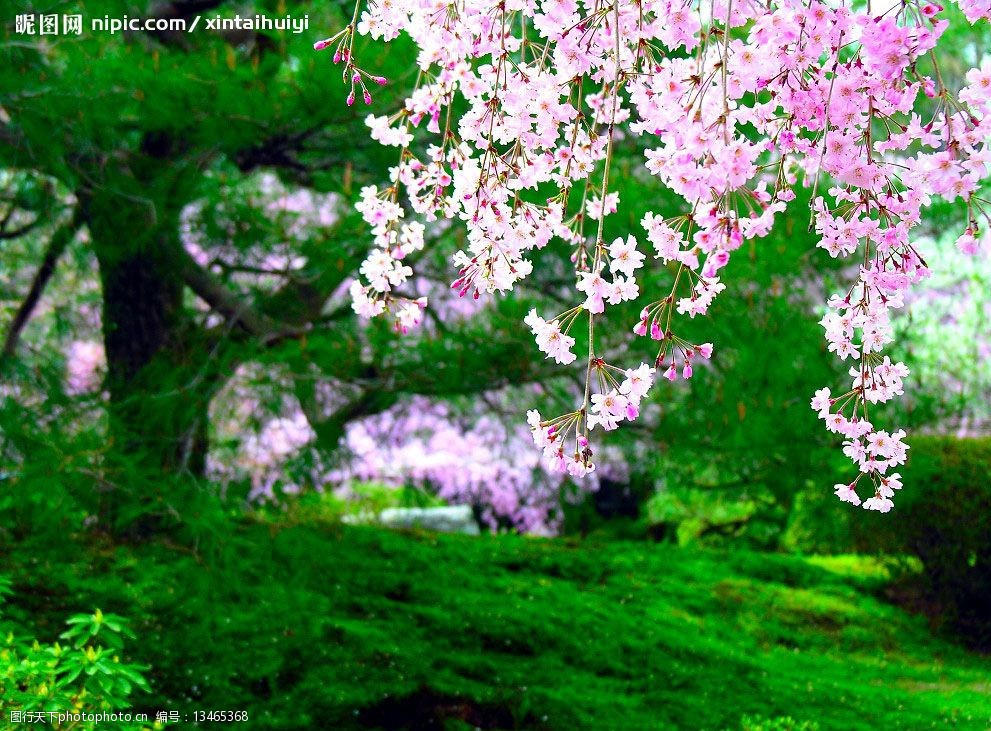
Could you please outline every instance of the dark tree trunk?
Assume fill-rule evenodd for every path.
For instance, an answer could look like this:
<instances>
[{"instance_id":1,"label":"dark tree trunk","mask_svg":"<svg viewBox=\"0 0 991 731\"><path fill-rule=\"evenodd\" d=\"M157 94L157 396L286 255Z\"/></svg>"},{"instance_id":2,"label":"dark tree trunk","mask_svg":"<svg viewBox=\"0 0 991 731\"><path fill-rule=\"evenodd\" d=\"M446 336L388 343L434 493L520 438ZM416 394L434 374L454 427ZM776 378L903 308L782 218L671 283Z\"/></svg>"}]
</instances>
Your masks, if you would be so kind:
<instances>
[{"instance_id":1,"label":"dark tree trunk","mask_svg":"<svg viewBox=\"0 0 991 731\"><path fill-rule=\"evenodd\" d=\"M103 332L108 368L106 386L109 393L110 448L108 465L119 473L118 488L101 497L100 518L112 528L125 511L151 515L165 513L169 476L185 472L203 475L207 450L208 404L218 385L218 374L204 363L206 353L202 333L190 320L183 309L183 284L179 274L178 210L174 207L102 190L85 198L87 221L99 265L103 300Z\"/></svg>"},{"instance_id":2,"label":"dark tree trunk","mask_svg":"<svg viewBox=\"0 0 991 731\"><path fill-rule=\"evenodd\" d=\"M181 287L163 247L149 248L143 251L105 252L99 258L103 297L104 339L108 365L107 386L110 394L112 430L116 448L147 462L148 466L170 471L182 463L183 422L182 413L171 413L183 404L169 392L183 387L173 367L182 338L181 311Z\"/></svg>"}]
</instances>

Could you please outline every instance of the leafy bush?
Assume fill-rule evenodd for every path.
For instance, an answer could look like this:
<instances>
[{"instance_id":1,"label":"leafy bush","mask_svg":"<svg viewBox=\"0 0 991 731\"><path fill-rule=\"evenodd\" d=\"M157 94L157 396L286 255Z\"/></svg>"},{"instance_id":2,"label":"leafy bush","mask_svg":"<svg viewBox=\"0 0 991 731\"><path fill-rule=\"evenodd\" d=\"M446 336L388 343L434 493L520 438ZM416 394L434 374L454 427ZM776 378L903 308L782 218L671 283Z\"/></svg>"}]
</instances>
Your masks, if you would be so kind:
<instances>
[{"instance_id":1,"label":"leafy bush","mask_svg":"<svg viewBox=\"0 0 991 731\"><path fill-rule=\"evenodd\" d=\"M775 547L778 543L785 514L775 497L763 483L753 483L739 489L677 487L664 489L658 492L647 502L646 511L651 535L658 540L670 540L682 546L694 544L713 546L737 545L753 549L765 549Z\"/></svg>"},{"instance_id":2,"label":"leafy bush","mask_svg":"<svg viewBox=\"0 0 991 731\"><path fill-rule=\"evenodd\" d=\"M124 619L97 609L92 615L79 614L67 619L68 629L59 636L66 644L43 645L37 639L28 639L12 624L0 622L0 689L6 720L11 712L43 713L49 722L44 728L70 728L81 731L112 729L133 731L144 727L140 724L112 720L52 721L48 713L81 714L111 714L128 708L130 694L135 687L149 691L140 666L123 663L120 659L124 636L133 636ZM10 583L0 576L0 603L10 591Z\"/></svg>"},{"instance_id":3,"label":"leafy bush","mask_svg":"<svg viewBox=\"0 0 991 731\"><path fill-rule=\"evenodd\" d=\"M943 625L964 636L968 643L983 648L991 648L991 614L987 610L991 589L991 438L918 437L912 440L909 461L903 472L906 487L901 491L897 511L884 520L872 515L857 528L856 541L861 549L906 552L918 556L925 568L926 610Z\"/></svg>"}]
</instances>

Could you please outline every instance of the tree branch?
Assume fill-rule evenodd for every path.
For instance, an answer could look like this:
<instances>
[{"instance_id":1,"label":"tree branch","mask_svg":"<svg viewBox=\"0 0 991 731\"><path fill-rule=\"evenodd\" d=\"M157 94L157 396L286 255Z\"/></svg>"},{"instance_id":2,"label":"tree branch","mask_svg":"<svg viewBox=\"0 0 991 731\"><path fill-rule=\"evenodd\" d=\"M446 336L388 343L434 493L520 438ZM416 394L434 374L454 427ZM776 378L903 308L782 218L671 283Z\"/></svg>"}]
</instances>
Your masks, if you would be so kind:
<instances>
[{"instance_id":1,"label":"tree branch","mask_svg":"<svg viewBox=\"0 0 991 731\"><path fill-rule=\"evenodd\" d=\"M5 360L14 355L21 333L29 320L55 270L56 264L74 237L82 222L82 217L78 207L74 212L71 220L56 230L46 250L41 264L32 282L29 292L17 311L5 338L1 360Z\"/></svg>"},{"instance_id":2,"label":"tree branch","mask_svg":"<svg viewBox=\"0 0 991 731\"><path fill-rule=\"evenodd\" d=\"M180 270L183 280L191 290L213 308L249 334L259 338L264 345L271 345L287 338L299 336L307 330L298 328L294 329L286 328L278 321L258 312L247 302L240 299L211 273L199 265L183 247L180 253Z\"/></svg>"},{"instance_id":3,"label":"tree branch","mask_svg":"<svg viewBox=\"0 0 991 731\"><path fill-rule=\"evenodd\" d=\"M41 217L39 216L32 221L16 229L10 230L11 231L6 230L6 222L0 226L0 240L9 240L18 238L28 233L35 228L41 223Z\"/></svg>"}]
</instances>

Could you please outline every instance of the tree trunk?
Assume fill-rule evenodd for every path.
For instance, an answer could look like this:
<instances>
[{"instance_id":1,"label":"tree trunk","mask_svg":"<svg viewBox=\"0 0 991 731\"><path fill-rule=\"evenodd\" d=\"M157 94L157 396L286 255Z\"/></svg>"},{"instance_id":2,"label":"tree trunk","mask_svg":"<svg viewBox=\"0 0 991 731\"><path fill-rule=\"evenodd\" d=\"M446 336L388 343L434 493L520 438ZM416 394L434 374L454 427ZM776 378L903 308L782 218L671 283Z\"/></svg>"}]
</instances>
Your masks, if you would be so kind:
<instances>
[{"instance_id":1,"label":"tree trunk","mask_svg":"<svg viewBox=\"0 0 991 731\"><path fill-rule=\"evenodd\" d=\"M161 513L169 476L184 472L202 476L205 468L209 401L217 386L217 374L204 365L205 350L197 341L203 337L185 314L182 304L183 285L178 273L178 211L154 203L126 200L117 194L101 192L87 200L87 220L99 264L103 301L103 333L108 368L106 386L110 396L109 417L111 447L109 465L123 477L116 490L102 497L100 512L103 520L114 525L121 518L123 502L137 512ZM125 496L119 488L128 488Z\"/></svg>"}]
</instances>

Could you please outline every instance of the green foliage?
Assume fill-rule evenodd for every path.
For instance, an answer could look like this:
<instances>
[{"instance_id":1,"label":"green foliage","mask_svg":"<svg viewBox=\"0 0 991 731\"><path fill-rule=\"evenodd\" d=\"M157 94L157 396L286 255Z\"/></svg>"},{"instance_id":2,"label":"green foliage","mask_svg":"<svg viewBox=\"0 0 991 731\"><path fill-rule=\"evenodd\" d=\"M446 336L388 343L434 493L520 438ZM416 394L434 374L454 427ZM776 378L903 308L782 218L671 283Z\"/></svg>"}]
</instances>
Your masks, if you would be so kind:
<instances>
[{"instance_id":1,"label":"green foliage","mask_svg":"<svg viewBox=\"0 0 991 731\"><path fill-rule=\"evenodd\" d=\"M95 467L106 448L102 419L92 413L91 404L72 402L61 393L58 373L44 368L40 373L29 373L19 384L49 393L49 398L39 401L31 399L24 403L14 398L0 398L0 512L5 519L0 526L0 536L17 536L27 534L57 535L81 529L88 515L96 511L98 493L104 486L93 478Z\"/></svg>"},{"instance_id":2,"label":"green foliage","mask_svg":"<svg viewBox=\"0 0 991 731\"><path fill-rule=\"evenodd\" d=\"M838 502L832 492L821 485L804 489L797 501L783 539L784 547L797 551L827 553L855 551L892 557L900 556L918 559L915 563L901 561L890 566L893 578L903 577L908 600L937 623L961 635L969 644L984 648L991 647L991 621L986 608L991 591L991 438L956 438L918 435L909 439L909 460L900 470L905 487L896 494L894 511L883 515L853 509Z\"/></svg>"},{"instance_id":3,"label":"green foliage","mask_svg":"<svg viewBox=\"0 0 991 731\"><path fill-rule=\"evenodd\" d=\"M665 538L669 536L680 545L687 545L696 542L709 542L713 539L739 538L752 524L752 520L760 508L757 500L749 497L727 496L699 490L666 489L658 492L647 502L647 516L655 536Z\"/></svg>"},{"instance_id":4,"label":"green foliage","mask_svg":"<svg viewBox=\"0 0 991 731\"><path fill-rule=\"evenodd\" d=\"M911 440L910 459L903 472L905 487L899 494L895 511L885 520L871 519L859 527L859 543L866 548L908 552L918 557L924 565L926 610L949 628L961 634L970 644L991 649L991 614L987 611L991 593L991 438L916 437Z\"/></svg>"},{"instance_id":5,"label":"green foliage","mask_svg":"<svg viewBox=\"0 0 991 731\"><path fill-rule=\"evenodd\" d=\"M150 708L247 710L252 730L315 728L676 729L739 729L743 723L818 724L820 731L875 731L879 729L986 729L991 713L986 687L990 662L931 636L922 620L884 603L856 579L856 566L814 564L800 558L736 551L695 550L662 544L530 539L509 535L472 538L308 523L243 524L230 538L227 553L210 562L159 543L79 546L71 555L25 541L4 558L18 585L17 610L41 622L58 615L68 598L109 607L132 618L142 641L134 650L137 661L152 665Z\"/></svg>"},{"instance_id":6,"label":"green foliage","mask_svg":"<svg viewBox=\"0 0 991 731\"><path fill-rule=\"evenodd\" d=\"M781 547L787 550L820 554L852 551L854 545L853 524L862 517L860 513L839 502L827 482L811 480L805 480L803 488L798 493L785 530L782 536Z\"/></svg>"},{"instance_id":7,"label":"green foliage","mask_svg":"<svg viewBox=\"0 0 991 731\"><path fill-rule=\"evenodd\" d=\"M0 696L3 700L4 722L10 719L10 711L54 713L96 713L129 710L132 702L131 695L135 688L148 692L149 687L142 674L146 667L121 661L124 637L134 637L123 618L97 610L91 615L74 615L67 620L68 629L59 636L65 643L43 644L31 638L9 622L0 622ZM140 724L111 721L83 721L45 724L45 728L93 731L98 728L125 731L143 728ZM9 579L0 576L0 604L11 593Z\"/></svg>"}]
</instances>

